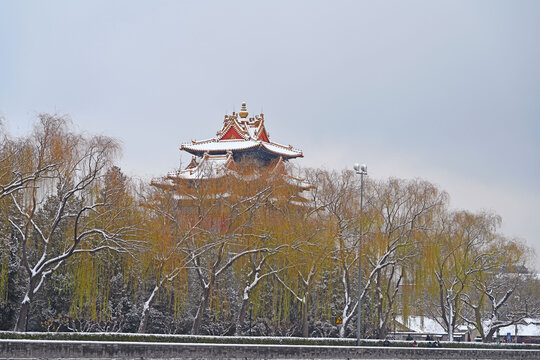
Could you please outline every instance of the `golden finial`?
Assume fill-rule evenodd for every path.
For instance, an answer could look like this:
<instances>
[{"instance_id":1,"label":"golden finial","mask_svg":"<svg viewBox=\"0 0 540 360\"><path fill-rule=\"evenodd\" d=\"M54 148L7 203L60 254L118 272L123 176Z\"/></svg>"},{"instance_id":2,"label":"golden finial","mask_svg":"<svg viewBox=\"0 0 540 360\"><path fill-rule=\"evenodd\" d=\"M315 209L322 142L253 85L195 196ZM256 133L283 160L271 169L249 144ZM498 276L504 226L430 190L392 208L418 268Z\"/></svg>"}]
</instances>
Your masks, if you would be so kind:
<instances>
[{"instance_id":1,"label":"golden finial","mask_svg":"<svg viewBox=\"0 0 540 360\"><path fill-rule=\"evenodd\" d=\"M239 114L241 118L246 118L248 116L248 112L246 106L246 102L244 102L242 103L241 112L240 110Z\"/></svg>"}]
</instances>

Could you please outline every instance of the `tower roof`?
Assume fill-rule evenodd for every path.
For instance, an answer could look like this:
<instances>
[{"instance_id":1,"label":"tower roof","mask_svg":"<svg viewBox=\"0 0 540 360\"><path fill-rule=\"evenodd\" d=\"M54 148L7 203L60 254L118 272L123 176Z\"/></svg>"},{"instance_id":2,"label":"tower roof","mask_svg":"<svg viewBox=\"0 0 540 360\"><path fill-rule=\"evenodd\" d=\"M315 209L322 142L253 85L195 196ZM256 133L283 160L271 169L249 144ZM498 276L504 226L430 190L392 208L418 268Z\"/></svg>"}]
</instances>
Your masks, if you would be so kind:
<instances>
[{"instance_id":1,"label":"tower roof","mask_svg":"<svg viewBox=\"0 0 540 360\"><path fill-rule=\"evenodd\" d=\"M160 180L154 180L152 184L172 185L176 182L180 182L188 180L213 180L223 178L228 176L232 176L246 180L258 178L262 175L259 171L254 171L248 175L234 160L232 153L231 151L224 155L211 155L207 153L200 159L193 158L189 165L183 170L174 173L170 173L164 178ZM288 184L303 190L312 189L312 185L299 178L289 175L282 157L278 157L268 168L269 174L281 178Z\"/></svg>"},{"instance_id":2,"label":"tower roof","mask_svg":"<svg viewBox=\"0 0 540 360\"><path fill-rule=\"evenodd\" d=\"M217 154L224 154L228 152L235 152L251 150L258 150L279 156L283 156L289 159L303 156L302 152L291 147L271 142L258 141L250 139L242 140L224 140L218 141L214 139L210 139L190 144L183 144L180 149L196 155L202 156L204 153Z\"/></svg>"},{"instance_id":3,"label":"tower roof","mask_svg":"<svg viewBox=\"0 0 540 360\"><path fill-rule=\"evenodd\" d=\"M263 157L272 158L282 157L286 159L290 159L298 157L303 157L302 151L295 149L290 145L288 146L273 142L269 140L269 134L266 129L264 123L264 114L255 115L254 117L248 117L249 114L245 103L242 103L242 110L237 114L225 115L224 122L222 129L216 133L216 137L210 139L199 141L194 140L190 143L186 143L181 145L180 149L197 156L202 156L206 153L213 155L223 155L228 152L239 153L260 153Z\"/></svg>"}]
</instances>

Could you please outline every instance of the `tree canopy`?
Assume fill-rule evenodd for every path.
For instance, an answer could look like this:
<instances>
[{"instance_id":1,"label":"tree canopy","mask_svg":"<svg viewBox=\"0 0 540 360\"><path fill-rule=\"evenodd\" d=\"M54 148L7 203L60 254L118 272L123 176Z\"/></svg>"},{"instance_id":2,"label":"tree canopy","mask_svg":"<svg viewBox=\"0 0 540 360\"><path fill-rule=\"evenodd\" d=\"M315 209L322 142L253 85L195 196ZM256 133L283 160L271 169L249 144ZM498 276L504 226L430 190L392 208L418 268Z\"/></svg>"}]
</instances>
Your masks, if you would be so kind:
<instances>
[{"instance_id":1,"label":"tree canopy","mask_svg":"<svg viewBox=\"0 0 540 360\"><path fill-rule=\"evenodd\" d=\"M364 204L360 209L360 178L351 171L330 171L322 169L287 169L312 186L307 191L295 188L275 174L245 163L244 177L232 176L165 186L129 179L115 163L121 148L115 139L76 132L67 117L41 114L31 134L15 139L1 128L0 169L0 328L21 331L107 331L238 335L355 336L357 307L361 304L363 312L362 330L365 337L383 338L395 328L395 317L430 316L449 332L464 324L477 329L484 341L491 341L497 329L540 313L540 283L527 269L532 251L522 241L505 237L499 230L502 219L494 213L450 209L449 195L426 179L365 179ZM359 259L364 280L358 290Z\"/></svg>"}]
</instances>

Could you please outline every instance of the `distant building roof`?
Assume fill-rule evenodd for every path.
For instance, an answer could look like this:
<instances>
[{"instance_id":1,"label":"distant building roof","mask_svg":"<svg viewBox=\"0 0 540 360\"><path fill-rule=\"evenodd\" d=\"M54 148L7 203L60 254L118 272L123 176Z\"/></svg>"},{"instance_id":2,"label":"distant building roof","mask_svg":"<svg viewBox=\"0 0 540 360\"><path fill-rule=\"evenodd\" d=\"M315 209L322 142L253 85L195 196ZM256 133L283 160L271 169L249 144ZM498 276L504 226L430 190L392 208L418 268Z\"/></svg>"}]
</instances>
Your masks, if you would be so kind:
<instances>
[{"instance_id":1,"label":"distant building roof","mask_svg":"<svg viewBox=\"0 0 540 360\"><path fill-rule=\"evenodd\" d=\"M529 336L540 337L540 325L536 324L518 324L517 327L517 335L519 336ZM504 327L500 329L500 334L503 335L509 333L513 336L514 336L516 335L515 331L517 326L513 325L509 325L511 326Z\"/></svg>"},{"instance_id":2,"label":"distant building roof","mask_svg":"<svg viewBox=\"0 0 540 360\"><path fill-rule=\"evenodd\" d=\"M540 337L540 319L536 318L524 318L521 322L516 325L510 325L505 327L501 327L499 331L501 335L505 335L509 333L514 337L516 334L516 328L517 326L517 336L529 336Z\"/></svg>"},{"instance_id":3,"label":"distant building roof","mask_svg":"<svg viewBox=\"0 0 540 360\"><path fill-rule=\"evenodd\" d=\"M428 334L446 334L445 329L435 320L428 317L422 316L408 316L404 323L403 316L396 316L395 321L402 325L409 330L413 332L423 333Z\"/></svg>"}]
</instances>

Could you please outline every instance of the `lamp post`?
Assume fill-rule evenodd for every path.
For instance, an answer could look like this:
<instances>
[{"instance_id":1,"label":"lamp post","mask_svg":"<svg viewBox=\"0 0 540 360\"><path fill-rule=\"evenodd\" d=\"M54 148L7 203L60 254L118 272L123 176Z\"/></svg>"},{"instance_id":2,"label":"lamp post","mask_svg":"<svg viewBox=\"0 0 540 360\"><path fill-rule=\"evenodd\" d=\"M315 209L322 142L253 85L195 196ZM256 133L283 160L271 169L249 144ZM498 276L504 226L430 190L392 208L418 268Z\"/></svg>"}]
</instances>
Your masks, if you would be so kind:
<instances>
[{"instance_id":1,"label":"lamp post","mask_svg":"<svg viewBox=\"0 0 540 360\"><path fill-rule=\"evenodd\" d=\"M359 254L358 282L358 294L357 317L357 346L361 346L361 320L362 308L361 304L362 284L362 263L361 258L362 252L361 250L363 234L362 227L362 222L360 222L360 229ZM354 166L355 173L361 175L361 181L360 204L360 212L363 213L363 199L364 179L364 175L367 175L367 167L365 164L359 165L357 162Z\"/></svg>"}]
</instances>

